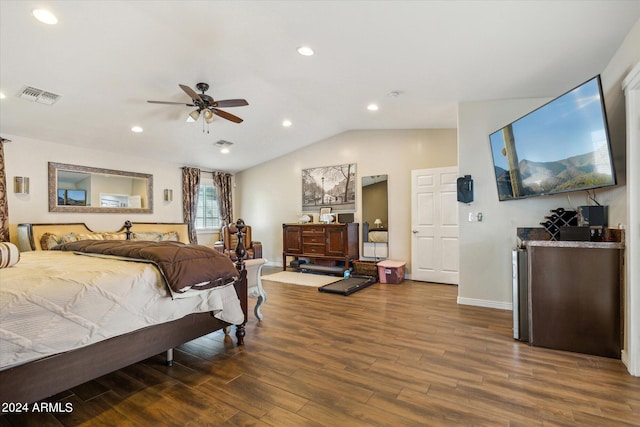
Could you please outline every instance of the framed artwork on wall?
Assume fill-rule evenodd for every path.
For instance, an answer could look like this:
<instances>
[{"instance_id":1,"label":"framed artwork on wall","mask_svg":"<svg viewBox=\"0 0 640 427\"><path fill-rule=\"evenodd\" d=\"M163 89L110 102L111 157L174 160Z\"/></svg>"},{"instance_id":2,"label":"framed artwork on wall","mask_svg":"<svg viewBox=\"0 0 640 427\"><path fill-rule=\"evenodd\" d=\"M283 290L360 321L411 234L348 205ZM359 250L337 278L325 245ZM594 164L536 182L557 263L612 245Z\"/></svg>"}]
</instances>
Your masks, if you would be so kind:
<instances>
[{"instance_id":1,"label":"framed artwork on wall","mask_svg":"<svg viewBox=\"0 0 640 427\"><path fill-rule=\"evenodd\" d=\"M355 212L356 206L356 202L355 198L356 192L356 163L340 165L302 169L302 212L318 212L323 208L329 208L329 212Z\"/></svg>"}]
</instances>

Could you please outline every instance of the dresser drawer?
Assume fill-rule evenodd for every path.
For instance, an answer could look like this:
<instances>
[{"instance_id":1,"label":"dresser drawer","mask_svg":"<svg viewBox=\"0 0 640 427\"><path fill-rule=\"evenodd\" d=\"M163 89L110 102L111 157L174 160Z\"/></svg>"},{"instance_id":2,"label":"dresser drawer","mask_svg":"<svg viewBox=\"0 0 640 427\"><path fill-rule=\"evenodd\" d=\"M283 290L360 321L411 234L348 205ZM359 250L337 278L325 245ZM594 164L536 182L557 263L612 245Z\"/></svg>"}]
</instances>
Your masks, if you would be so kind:
<instances>
[{"instance_id":1,"label":"dresser drawer","mask_svg":"<svg viewBox=\"0 0 640 427\"><path fill-rule=\"evenodd\" d=\"M325 251L325 245L323 244L304 244L303 247L303 254L311 254L324 255Z\"/></svg>"},{"instance_id":2,"label":"dresser drawer","mask_svg":"<svg viewBox=\"0 0 640 427\"><path fill-rule=\"evenodd\" d=\"M302 227L302 232L303 236L310 235L324 235L325 229L323 226L304 226L306 227Z\"/></svg>"},{"instance_id":3,"label":"dresser drawer","mask_svg":"<svg viewBox=\"0 0 640 427\"><path fill-rule=\"evenodd\" d=\"M313 234L311 235L303 235L302 240L303 240L303 244L324 244L325 242L325 238L323 234Z\"/></svg>"}]
</instances>

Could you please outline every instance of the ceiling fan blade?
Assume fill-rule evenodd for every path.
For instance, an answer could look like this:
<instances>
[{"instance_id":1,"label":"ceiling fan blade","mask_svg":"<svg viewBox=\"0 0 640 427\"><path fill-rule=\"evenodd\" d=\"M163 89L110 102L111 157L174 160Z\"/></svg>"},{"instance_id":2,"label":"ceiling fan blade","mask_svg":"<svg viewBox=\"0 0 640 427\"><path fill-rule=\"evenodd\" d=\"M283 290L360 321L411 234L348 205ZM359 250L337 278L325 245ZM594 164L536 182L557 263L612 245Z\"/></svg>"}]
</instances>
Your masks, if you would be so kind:
<instances>
[{"instance_id":1,"label":"ceiling fan blade","mask_svg":"<svg viewBox=\"0 0 640 427\"><path fill-rule=\"evenodd\" d=\"M232 107L245 106L249 105L247 101L244 99L230 99L228 100L222 100L214 101L213 106L216 107L225 108Z\"/></svg>"},{"instance_id":2,"label":"ceiling fan blade","mask_svg":"<svg viewBox=\"0 0 640 427\"><path fill-rule=\"evenodd\" d=\"M224 111L215 108L211 108L211 111L215 114L226 119L236 123L240 123L244 120L234 115Z\"/></svg>"},{"instance_id":3,"label":"ceiling fan blade","mask_svg":"<svg viewBox=\"0 0 640 427\"><path fill-rule=\"evenodd\" d=\"M159 101L155 101L150 100L146 101L149 103L162 104L181 105L192 107L195 105L182 102L175 102Z\"/></svg>"},{"instance_id":4,"label":"ceiling fan blade","mask_svg":"<svg viewBox=\"0 0 640 427\"><path fill-rule=\"evenodd\" d=\"M179 84L179 86L191 99L195 101L197 100L202 101L202 100L198 94L192 89L188 86L181 84Z\"/></svg>"}]
</instances>

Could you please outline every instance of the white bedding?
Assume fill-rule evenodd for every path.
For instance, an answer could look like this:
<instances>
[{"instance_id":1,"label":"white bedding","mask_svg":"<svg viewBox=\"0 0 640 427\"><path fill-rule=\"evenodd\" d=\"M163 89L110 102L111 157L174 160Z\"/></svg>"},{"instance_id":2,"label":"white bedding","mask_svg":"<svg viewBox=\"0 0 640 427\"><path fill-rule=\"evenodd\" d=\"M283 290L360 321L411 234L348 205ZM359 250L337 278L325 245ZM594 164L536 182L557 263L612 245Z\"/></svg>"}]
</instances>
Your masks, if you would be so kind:
<instances>
[{"instance_id":1,"label":"white bedding","mask_svg":"<svg viewBox=\"0 0 640 427\"><path fill-rule=\"evenodd\" d=\"M233 324L241 324L245 319L233 285L215 288L208 292L202 292L190 298L172 299L157 268L153 264L83 256L68 252L48 251L22 252L20 262L10 268L0 269L0 369L91 344L115 336L152 325L178 319L190 313L213 311L217 318Z\"/></svg>"},{"instance_id":2,"label":"white bedding","mask_svg":"<svg viewBox=\"0 0 640 427\"><path fill-rule=\"evenodd\" d=\"M383 243L388 242L388 232L386 231L377 231L373 230L368 232L368 241L370 242L379 243Z\"/></svg>"}]
</instances>

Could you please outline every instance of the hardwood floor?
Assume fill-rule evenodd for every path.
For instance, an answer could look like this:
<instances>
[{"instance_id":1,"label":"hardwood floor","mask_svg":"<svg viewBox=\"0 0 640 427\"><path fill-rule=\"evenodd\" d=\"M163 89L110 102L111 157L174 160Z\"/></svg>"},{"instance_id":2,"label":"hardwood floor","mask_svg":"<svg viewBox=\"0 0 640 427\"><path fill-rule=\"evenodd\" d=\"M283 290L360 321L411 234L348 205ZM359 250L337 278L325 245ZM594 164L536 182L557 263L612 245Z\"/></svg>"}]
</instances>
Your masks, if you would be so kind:
<instances>
[{"instance_id":1,"label":"hardwood floor","mask_svg":"<svg viewBox=\"0 0 640 427\"><path fill-rule=\"evenodd\" d=\"M162 354L67 391L51 399L74 405L71 413L0 417L0 426L73 426L77 425L136 426L437 426L483 425L490 426L607 426L640 425L640 378L630 376L620 360L531 347L511 339L511 311L456 305L457 287L408 281L398 285L376 284L350 296L321 293L314 288L263 281L269 298L263 308L264 320L258 323L252 313L247 329L246 346L239 348L219 331L186 344L175 350L175 366L164 367Z\"/></svg>"}]
</instances>

